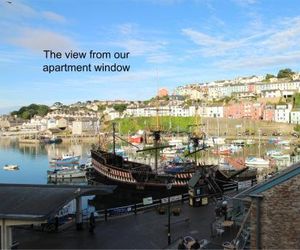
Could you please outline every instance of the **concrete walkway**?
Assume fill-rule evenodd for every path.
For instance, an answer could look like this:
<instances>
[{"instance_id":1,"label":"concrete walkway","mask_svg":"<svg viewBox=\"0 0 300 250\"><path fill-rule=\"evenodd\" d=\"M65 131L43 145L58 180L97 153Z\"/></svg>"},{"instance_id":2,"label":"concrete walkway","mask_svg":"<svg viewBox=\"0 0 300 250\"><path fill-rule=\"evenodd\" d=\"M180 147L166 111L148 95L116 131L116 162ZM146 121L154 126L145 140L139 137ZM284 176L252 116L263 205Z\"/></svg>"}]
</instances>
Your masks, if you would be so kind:
<instances>
[{"instance_id":1,"label":"concrete walkway","mask_svg":"<svg viewBox=\"0 0 300 250\"><path fill-rule=\"evenodd\" d=\"M89 233L87 223L82 231L78 231L73 227L64 231L57 233L40 232L21 229L15 229L14 234L14 240L20 242L19 249L111 249L158 249L169 248L167 245L167 225L168 217L167 213L163 215L159 215L156 211L150 211L145 213L136 215L132 215L120 218L111 218L106 222L97 222L94 234ZM211 232L211 223L214 219L214 204L210 204L206 206L194 208L185 204L181 205L182 211L180 216L171 216L171 238L172 242L176 242L179 237L190 235L199 240L204 239L210 240ZM224 239L214 239L215 242L221 245ZM177 248L177 244L173 244L173 248ZM186 221L187 217L190 220Z\"/></svg>"}]
</instances>

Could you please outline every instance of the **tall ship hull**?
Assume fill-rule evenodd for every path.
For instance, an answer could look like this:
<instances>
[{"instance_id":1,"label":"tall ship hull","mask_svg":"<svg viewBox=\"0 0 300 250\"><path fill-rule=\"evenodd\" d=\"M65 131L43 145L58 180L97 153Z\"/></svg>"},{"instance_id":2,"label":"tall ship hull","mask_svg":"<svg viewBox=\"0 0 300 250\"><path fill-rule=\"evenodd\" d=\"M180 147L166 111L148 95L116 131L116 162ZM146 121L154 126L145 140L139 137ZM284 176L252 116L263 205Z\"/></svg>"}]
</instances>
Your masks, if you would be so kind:
<instances>
[{"instance_id":1,"label":"tall ship hull","mask_svg":"<svg viewBox=\"0 0 300 250\"><path fill-rule=\"evenodd\" d=\"M93 176L95 181L106 184L117 185L118 189L127 190L131 192L138 193L145 195L149 194L154 196L162 194L180 194L188 192L188 182L194 173L188 172L180 173L176 175L158 174L152 171L151 167L148 165L130 161L126 161L120 156L107 152L99 150L91 150L92 163L95 173ZM168 191L167 186L172 182L172 188Z\"/></svg>"},{"instance_id":2,"label":"tall ship hull","mask_svg":"<svg viewBox=\"0 0 300 250\"><path fill-rule=\"evenodd\" d=\"M94 170L89 179L100 183L112 185L117 185L117 190L121 191L125 191L134 195L141 195L142 197L146 197L150 196L154 198L164 197L167 195L174 195L187 193L189 189L188 183L196 172L201 172L204 183L207 187L205 192L210 195L215 196L221 196L224 191L235 190L238 188L238 182L231 179L226 176L214 166L196 166L192 169L172 174L159 174L153 171L149 165L124 160L122 157L115 154L98 149L96 150L91 150L92 164Z\"/></svg>"}]
</instances>

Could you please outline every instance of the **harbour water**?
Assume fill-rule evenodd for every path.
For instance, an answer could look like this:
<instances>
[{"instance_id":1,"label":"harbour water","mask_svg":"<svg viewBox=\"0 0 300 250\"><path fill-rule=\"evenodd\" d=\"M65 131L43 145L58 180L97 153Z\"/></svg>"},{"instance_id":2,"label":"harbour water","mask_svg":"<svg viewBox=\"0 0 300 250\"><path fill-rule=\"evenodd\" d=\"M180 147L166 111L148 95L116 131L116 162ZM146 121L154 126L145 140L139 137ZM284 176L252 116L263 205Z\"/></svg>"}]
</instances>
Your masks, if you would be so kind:
<instances>
[{"instance_id":1,"label":"harbour water","mask_svg":"<svg viewBox=\"0 0 300 250\"><path fill-rule=\"evenodd\" d=\"M47 170L50 170L49 161L52 157L56 157L60 156L64 153L73 153L81 156L80 162L84 163L88 157L89 150L91 146L89 143L83 144L27 144L19 143L16 138L0 138L0 183L36 184L47 184ZM9 171L3 170L3 166L7 164L16 164L19 166L19 170L15 171Z\"/></svg>"},{"instance_id":2,"label":"harbour water","mask_svg":"<svg viewBox=\"0 0 300 250\"><path fill-rule=\"evenodd\" d=\"M51 158L60 156L65 153L73 153L81 156L80 163L84 163L87 159L91 148L91 143L86 143L72 144L68 143L56 144L29 144L19 143L16 138L2 137L0 140L0 183L11 183L34 184L47 184L47 170L50 170L49 161ZM257 144L246 146L230 157L237 158L243 158L249 156L259 156L257 155L265 156L266 152L270 150L279 149L281 148L277 146L266 142L261 145L260 151ZM204 162L208 164L217 164L222 162L222 157L219 158L210 151L212 150L207 150L207 151L199 153L198 157L200 162ZM129 157L134 160L144 161L147 163L151 163L150 156L136 153ZM292 159L286 159L284 160L275 161L276 166L280 169L292 164ZM3 170L3 166L7 164L15 164L19 165L19 170L15 171L9 171ZM291 153L292 147L285 152Z\"/></svg>"}]
</instances>

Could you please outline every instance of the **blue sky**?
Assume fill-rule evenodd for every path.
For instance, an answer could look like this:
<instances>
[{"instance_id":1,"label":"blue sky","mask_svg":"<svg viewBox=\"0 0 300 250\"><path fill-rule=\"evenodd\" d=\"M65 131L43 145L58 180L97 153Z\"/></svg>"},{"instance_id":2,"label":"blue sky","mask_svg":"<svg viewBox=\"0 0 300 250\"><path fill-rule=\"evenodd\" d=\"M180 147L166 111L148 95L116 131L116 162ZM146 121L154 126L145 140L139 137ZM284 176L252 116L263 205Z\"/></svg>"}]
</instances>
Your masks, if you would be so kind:
<instances>
[{"instance_id":1,"label":"blue sky","mask_svg":"<svg viewBox=\"0 0 300 250\"><path fill-rule=\"evenodd\" d=\"M19 106L34 103L41 103L50 105L57 100L67 104L77 101L115 99L128 99L132 100L145 99L154 96L158 88L163 87L170 89L188 83L225 79L256 74L277 73L279 69L289 67L299 72L300 52L300 9L298 0L281 1L277 0L126 0L57 0L29 1L11 0L11 4L4 0L0 0L0 113L10 111ZM128 60L94 61L64 60L45 60L43 49L51 49L55 51L90 51L127 51L131 54ZM72 72L48 74L42 71L43 64L82 64L89 63L110 63L131 64L130 72L117 73L99 72Z\"/></svg>"}]
</instances>

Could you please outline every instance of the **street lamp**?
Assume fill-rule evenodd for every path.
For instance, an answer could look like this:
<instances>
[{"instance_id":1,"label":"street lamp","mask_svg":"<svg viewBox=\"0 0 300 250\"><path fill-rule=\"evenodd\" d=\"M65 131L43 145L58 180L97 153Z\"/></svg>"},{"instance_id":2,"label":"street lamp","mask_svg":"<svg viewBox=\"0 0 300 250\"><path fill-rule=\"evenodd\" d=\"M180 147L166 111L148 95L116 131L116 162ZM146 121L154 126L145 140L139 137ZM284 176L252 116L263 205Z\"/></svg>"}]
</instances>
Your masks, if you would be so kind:
<instances>
[{"instance_id":1,"label":"street lamp","mask_svg":"<svg viewBox=\"0 0 300 250\"><path fill-rule=\"evenodd\" d=\"M172 244L171 243L171 237L170 222L171 218L170 207L170 191L172 187L172 183L168 183L167 185L168 195L168 245Z\"/></svg>"}]
</instances>

